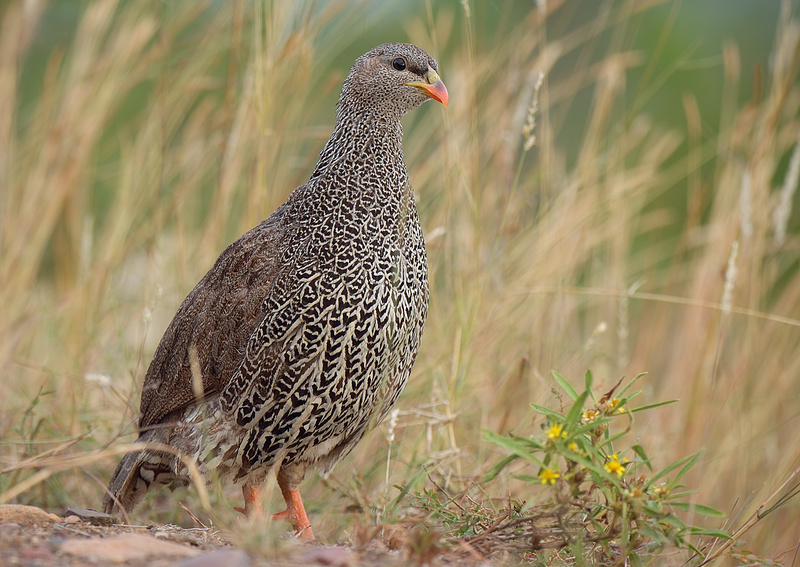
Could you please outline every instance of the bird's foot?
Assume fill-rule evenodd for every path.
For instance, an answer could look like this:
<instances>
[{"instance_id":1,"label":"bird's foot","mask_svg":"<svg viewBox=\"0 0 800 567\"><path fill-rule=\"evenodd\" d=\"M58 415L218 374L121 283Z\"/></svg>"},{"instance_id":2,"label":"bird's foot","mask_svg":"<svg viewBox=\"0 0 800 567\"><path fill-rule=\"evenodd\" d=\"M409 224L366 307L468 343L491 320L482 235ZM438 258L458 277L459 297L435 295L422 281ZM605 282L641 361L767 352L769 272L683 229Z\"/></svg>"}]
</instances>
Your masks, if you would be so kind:
<instances>
[{"instance_id":1,"label":"bird's foot","mask_svg":"<svg viewBox=\"0 0 800 567\"><path fill-rule=\"evenodd\" d=\"M242 487L242 492L244 497L245 505L244 507L234 507L234 510L245 515L249 518L258 518L263 517L263 511L261 499L261 491L260 486L250 486L246 485Z\"/></svg>"},{"instance_id":2,"label":"bird's foot","mask_svg":"<svg viewBox=\"0 0 800 567\"><path fill-rule=\"evenodd\" d=\"M297 538L311 541L315 539L298 490L291 490L287 488L281 487L287 504L287 509L279 513L270 515L272 520L285 520L291 523ZM234 510L250 518L262 518L264 514L262 506L260 486L250 486L244 485L242 490L245 503L245 507L234 507Z\"/></svg>"},{"instance_id":3,"label":"bird's foot","mask_svg":"<svg viewBox=\"0 0 800 567\"><path fill-rule=\"evenodd\" d=\"M295 535L298 539L313 541L315 538L298 488L290 483L289 479L281 470L277 476L278 484L287 507L285 511L273 516L273 518L286 519L290 521L294 529Z\"/></svg>"},{"instance_id":4,"label":"bird's foot","mask_svg":"<svg viewBox=\"0 0 800 567\"><path fill-rule=\"evenodd\" d=\"M287 509L278 513L272 514L271 518L274 522L276 520L288 521L292 524L296 537L299 539L314 541L315 537L311 528L310 523L303 508L298 515L296 510L294 514Z\"/></svg>"}]
</instances>

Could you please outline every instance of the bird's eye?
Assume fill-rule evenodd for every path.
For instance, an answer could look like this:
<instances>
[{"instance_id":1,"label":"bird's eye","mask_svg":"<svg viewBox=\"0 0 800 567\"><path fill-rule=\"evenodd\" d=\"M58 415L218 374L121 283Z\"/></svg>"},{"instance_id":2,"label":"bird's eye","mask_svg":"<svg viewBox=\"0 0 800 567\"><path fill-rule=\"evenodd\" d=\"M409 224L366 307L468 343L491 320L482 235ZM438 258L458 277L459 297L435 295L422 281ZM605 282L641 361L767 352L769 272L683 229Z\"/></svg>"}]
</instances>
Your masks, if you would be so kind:
<instances>
[{"instance_id":1,"label":"bird's eye","mask_svg":"<svg viewBox=\"0 0 800 567\"><path fill-rule=\"evenodd\" d=\"M395 70L402 71L406 69L406 63L404 59L399 57L397 58L396 58L392 61L392 65Z\"/></svg>"}]
</instances>

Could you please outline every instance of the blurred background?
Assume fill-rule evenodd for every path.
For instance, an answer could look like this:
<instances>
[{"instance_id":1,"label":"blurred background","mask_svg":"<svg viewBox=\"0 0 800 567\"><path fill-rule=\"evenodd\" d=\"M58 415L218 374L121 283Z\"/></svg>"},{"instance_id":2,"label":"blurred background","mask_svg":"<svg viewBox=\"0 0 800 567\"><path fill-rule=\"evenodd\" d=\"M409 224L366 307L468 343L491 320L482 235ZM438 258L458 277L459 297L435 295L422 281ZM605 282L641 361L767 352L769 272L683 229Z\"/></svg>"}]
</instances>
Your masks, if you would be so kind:
<instances>
[{"instance_id":1,"label":"blurred background","mask_svg":"<svg viewBox=\"0 0 800 567\"><path fill-rule=\"evenodd\" d=\"M482 430L527 435L541 427L529 403L560 407L550 372L555 369L579 387L587 370L605 387L643 372L641 404L676 398L679 402L642 415L631 430L658 467L703 448L703 456L686 481L698 500L731 515L751 513L798 465L800 446L800 220L796 190L800 165L800 5L786 0L424 1L171 2L160 0L7 1L0 4L0 463L0 499L61 510L69 504L96 508L119 455L110 451L134 440L140 385L153 351L179 304L225 246L271 213L295 186L305 183L333 126L336 98L353 60L380 42L409 40L435 56L452 99L447 110L431 103L406 118L404 149L427 239L432 297L423 345L389 445L384 423L325 482L310 474L303 491L318 535L332 541L357 519L345 511L392 499L412 478L422 489L427 474L454 485L486 472L503 453L482 440ZM745 539L757 553L774 558L797 544L800 507L794 502L757 526ZM153 520L187 522L170 495L154 495L138 515ZM521 499L536 501L537 488L519 485L508 475L492 488L495 497L513 488Z\"/></svg>"}]
</instances>

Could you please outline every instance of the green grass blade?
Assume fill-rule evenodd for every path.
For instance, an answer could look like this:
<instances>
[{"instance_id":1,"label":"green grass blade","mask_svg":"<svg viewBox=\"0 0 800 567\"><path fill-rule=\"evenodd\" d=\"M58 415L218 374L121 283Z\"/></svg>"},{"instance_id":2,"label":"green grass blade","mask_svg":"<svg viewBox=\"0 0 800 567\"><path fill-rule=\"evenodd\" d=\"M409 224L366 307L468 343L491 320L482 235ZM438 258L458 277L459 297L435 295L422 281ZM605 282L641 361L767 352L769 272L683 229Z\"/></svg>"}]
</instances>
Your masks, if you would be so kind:
<instances>
[{"instance_id":1,"label":"green grass blade","mask_svg":"<svg viewBox=\"0 0 800 567\"><path fill-rule=\"evenodd\" d=\"M699 451L690 457L685 464L676 476L673 482L678 482L696 463L699 459L701 451Z\"/></svg>"},{"instance_id":2,"label":"green grass blade","mask_svg":"<svg viewBox=\"0 0 800 567\"><path fill-rule=\"evenodd\" d=\"M638 444L634 444L631 448L639 457L642 461L648 468L651 471L653 471L653 468L649 458L646 453L643 447Z\"/></svg>"},{"instance_id":3,"label":"green grass blade","mask_svg":"<svg viewBox=\"0 0 800 567\"><path fill-rule=\"evenodd\" d=\"M537 412L554 421L561 423L564 421L564 415L548 408L547 407L532 403L529 406Z\"/></svg>"},{"instance_id":4,"label":"green grass blade","mask_svg":"<svg viewBox=\"0 0 800 567\"><path fill-rule=\"evenodd\" d=\"M701 452L699 451L691 455L682 458L669 465L654 476L649 483L651 485L671 472L679 467L684 466L679 476L673 481L677 481L679 477L687 471L689 467L696 463Z\"/></svg>"},{"instance_id":5,"label":"green grass blade","mask_svg":"<svg viewBox=\"0 0 800 567\"><path fill-rule=\"evenodd\" d=\"M519 457L529 461L539 466L544 466L544 463L533 455L522 443L515 439L496 434L496 433L488 431L484 431L484 439L506 450Z\"/></svg>"},{"instance_id":6,"label":"green grass blade","mask_svg":"<svg viewBox=\"0 0 800 567\"><path fill-rule=\"evenodd\" d=\"M590 391L591 391L593 382L593 375L590 369L586 371L584 378L585 390Z\"/></svg>"},{"instance_id":7,"label":"green grass blade","mask_svg":"<svg viewBox=\"0 0 800 567\"><path fill-rule=\"evenodd\" d=\"M698 528L696 527L691 527L690 531L692 535L710 537L728 540L732 539L731 535L723 530Z\"/></svg>"},{"instance_id":8,"label":"green grass blade","mask_svg":"<svg viewBox=\"0 0 800 567\"><path fill-rule=\"evenodd\" d=\"M707 517L718 518L723 518L727 515L723 512L707 506L698 504L694 504L686 502L669 502L670 506L681 510L693 512Z\"/></svg>"},{"instance_id":9,"label":"green grass blade","mask_svg":"<svg viewBox=\"0 0 800 567\"><path fill-rule=\"evenodd\" d=\"M620 398L626 397L627 391L642 378L648 373L641 373L636 376L629 382L625 385L622 388L617 395ZM629 400L632 396L629 396Z\"/></svg>"},{"instance_id":10,"label":"green grass blade","mask_svg":"<svg viewBox=\"0 0 800 567\"><path fill-rule=\"evenodd\" d=\"M515 454L511 454L500 460L480 481L484 483L489 482L495 479L502 470L506 467L512 462L521 457Z\"/></svg>"},{"instance_id":11,"label":"green grass blade","mask_svg":"<svg viewBox=\"0 0 800 567\"><path fill-rule=\"evenodd\" d=\"M429 473L425 468L421 468L417 474L405 485L395 485L400 491L397 497L393 499L389 507L392 511L402 500L419 482L423 478Z\"/></svg>"},{"instance_id":12,"label":"green grass blade","mask_svg":"<svg viewBox=\"0 0 800 567\"><path fill-rule=\"evenodd\" d=\"M633 413L643 411L663 406L678 402L680 400L674 399L675 400L670 400L658 402L641 406L627 410Z\"/></svg>"},{"instance_id":13,"label":"green grass blade","mask_svg":"<svg viewBox=\"0 0 800 567\"><path fill-rule=\"evenodd\" d=\"M578 395L576 391L571 385L562 375L557 372L553 370L551 372L554 378L558 384L573 401L577 401Z\"/></svg>"},{"instance_id":14,"label":"green grass blade","mask_svg":"<svg viewBox=\"0 0 800 567\"><path fill-rule=\"evenodd\" d=\"M584 407L585 402L591 391L587 390L578 396L565 419L565 426L569 429L574 429L573 426L579 423Z\"/></svg>"}]
</instances>

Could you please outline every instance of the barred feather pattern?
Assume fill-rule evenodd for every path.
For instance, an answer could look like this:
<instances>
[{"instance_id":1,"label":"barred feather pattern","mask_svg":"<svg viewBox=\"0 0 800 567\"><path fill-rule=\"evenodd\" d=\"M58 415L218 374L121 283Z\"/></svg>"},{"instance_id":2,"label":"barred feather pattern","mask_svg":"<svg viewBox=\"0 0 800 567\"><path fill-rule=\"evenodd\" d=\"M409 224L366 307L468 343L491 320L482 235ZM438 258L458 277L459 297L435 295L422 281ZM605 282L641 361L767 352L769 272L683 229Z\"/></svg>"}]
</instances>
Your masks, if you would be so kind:
<instances>
[{"instance_id":1,"label":"barred feather pattern","mask_svg":"<svg viewBox=\"0 0 800 567\"><path fill-rule=\"evenodd\" d=\"M309 465L326 473L388 414L407 382L420 345L429 297L424 239L402 153L400 117L428 99L423 94L382 84L378 64L400 52L418 76L437 65L423 50L407 44L386 44L359 58L345 82L337 108L337 124L308 183L296 189L274 214L230 246L184 301L158 347L143 386L139 441L169 445L174 451L146 450L128 454L117 468L104 503L104 510L132 510L153 484L184 483L187 478L186 460L192 461L202 473L236 485L261 483L273 466L288 471L298 484ZM203 400L196 400L197 382L203 383Z\"/></svg>"}]
</instances>

